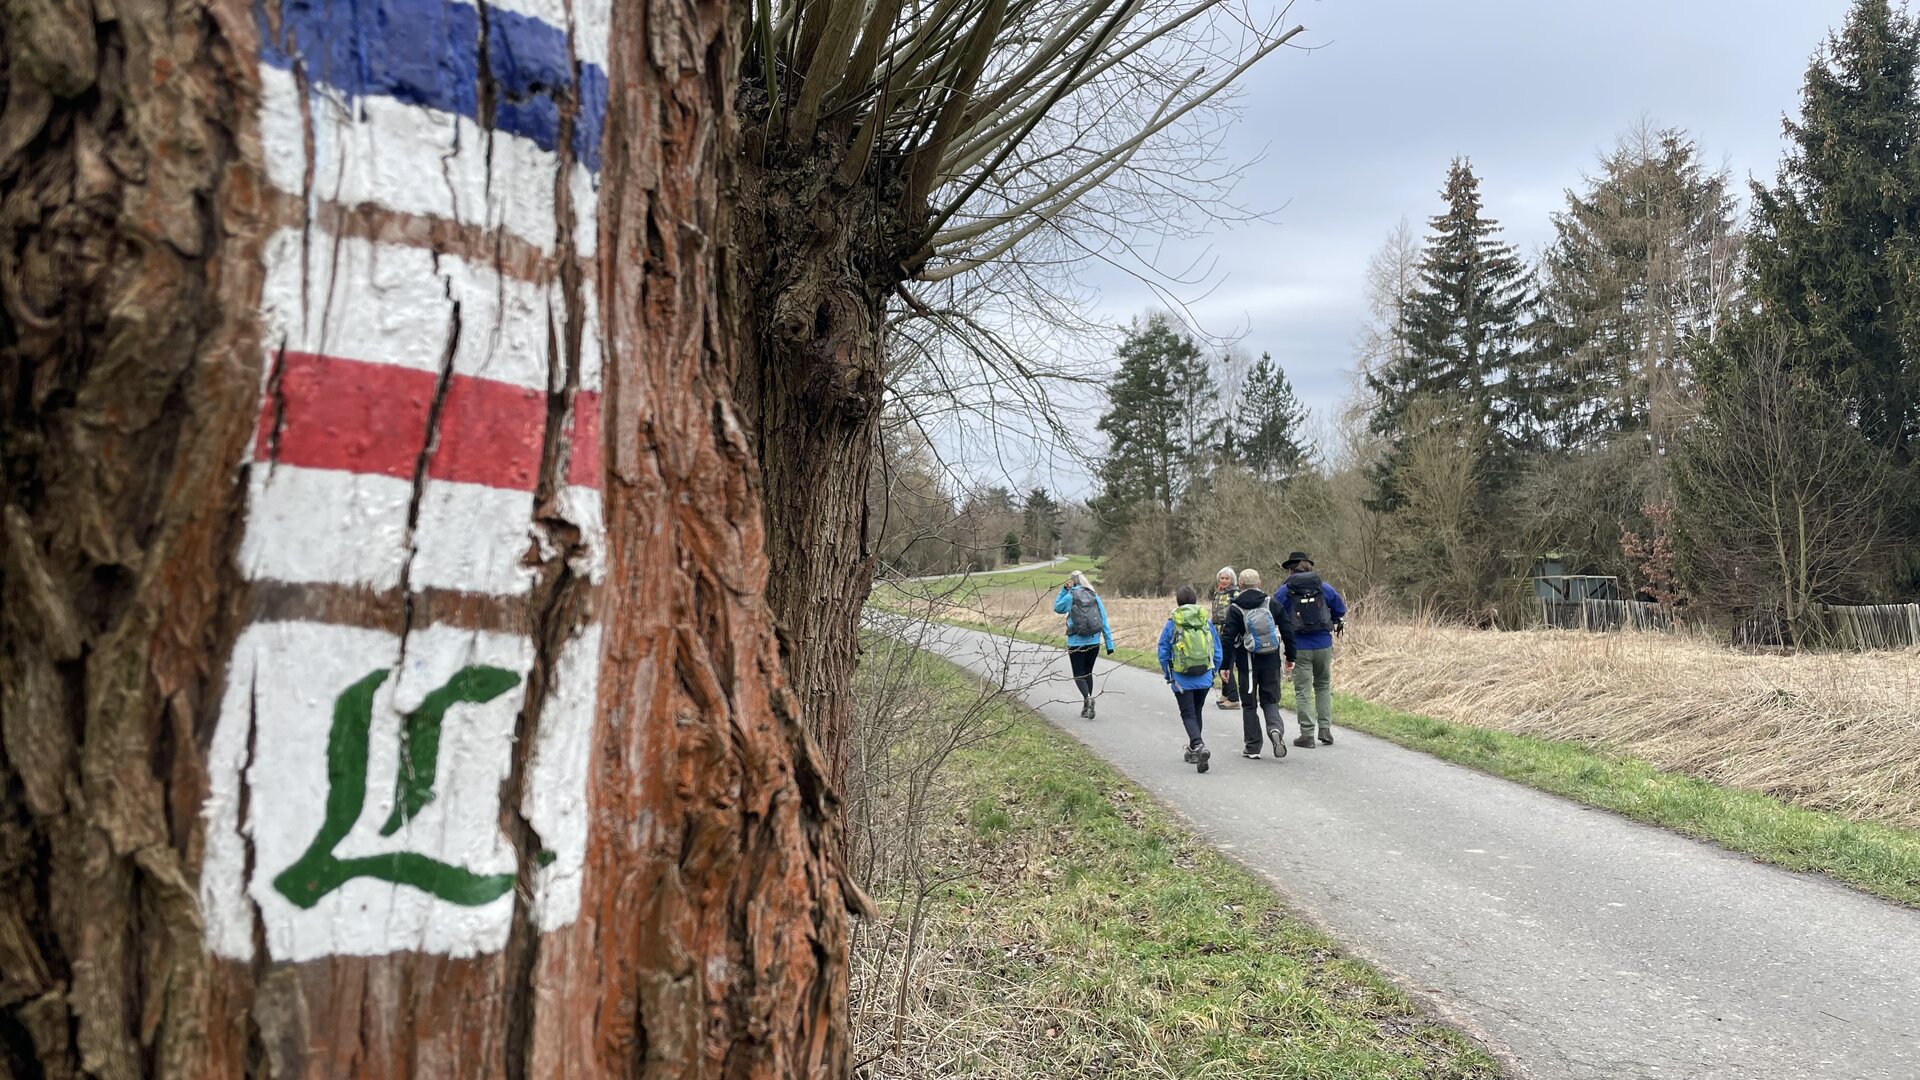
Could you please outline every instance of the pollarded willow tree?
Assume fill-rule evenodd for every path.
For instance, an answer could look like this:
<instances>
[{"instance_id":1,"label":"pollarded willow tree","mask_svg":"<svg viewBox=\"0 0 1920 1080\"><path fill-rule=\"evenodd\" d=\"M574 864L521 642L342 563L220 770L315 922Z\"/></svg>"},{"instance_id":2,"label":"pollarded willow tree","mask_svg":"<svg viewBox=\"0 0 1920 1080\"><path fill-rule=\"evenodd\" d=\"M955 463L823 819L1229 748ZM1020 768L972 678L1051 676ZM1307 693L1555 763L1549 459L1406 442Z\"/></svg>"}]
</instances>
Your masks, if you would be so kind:
<instances>
[{"instance_id":1,"label":"pollarded willow tree","mask_svg":"<svg viewBox=\"0 0 1920 1080\"><path fill-rule=\"evenodd\" d=\"M890 305L957 327L965 319L916 290L989 269L1038 240L1078 231L1097 235L1130 228L1162 204L1191 197L1174 162L1155 158L1156 148L1196 119L1254 65L1303 31L1287 25L1288 8L1264 20L1224 0L755 0L742 74L735 261L743 347L736 393L753 428L765 483L772 604L781 620L788 668L834 775L843 776L858 614L872 579L862 507L887 380L883 357Z\"/></svg>"}]
</instances>

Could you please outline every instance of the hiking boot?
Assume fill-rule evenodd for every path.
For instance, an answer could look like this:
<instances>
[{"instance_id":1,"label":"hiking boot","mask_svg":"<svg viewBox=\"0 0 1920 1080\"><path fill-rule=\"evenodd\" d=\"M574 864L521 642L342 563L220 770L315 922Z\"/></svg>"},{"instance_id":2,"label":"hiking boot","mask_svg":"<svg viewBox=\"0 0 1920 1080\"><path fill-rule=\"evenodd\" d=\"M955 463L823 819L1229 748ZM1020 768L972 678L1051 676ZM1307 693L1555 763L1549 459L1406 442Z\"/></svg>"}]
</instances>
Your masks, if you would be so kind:
<instances>
[{"instance_id":1,"label":"hiking boot","mask_svg":"<svg viewBox=\"0 0 1920 1080\"><path fill-rule=\"evenodd\" d=\"M1210 752L1202 742L1196 745L1193 752L1197 771L1203 774L1209 771Z\"/></svg>"},{"instance_id":2,"label":"hiking boot","mask_svg":"<svg viewBox=\"0 0 1920 1080\"><path fill-rule=\"evenodd\" d=\"M1319 732L1318 739L1319 743L1323 745L1332 745L1334 741L1330 728L1321 728Z\"/></svg>"},{"instance_id":3,"label":"hiking boot","mask_svg":"<svg viewBox=\"0 0 1920 1080\"><path fill-rule=\"evenodd\" d=\"M1256 761L1260 760L1262 755L1258 750L1243 750L1243 758L1250 760Z\"/></svg>"},{"instance_id":4,"label":"hiking boot","mask_svg":"<svg viewBox=\"0 0 1920 1080\"><path fill-rule=\"evenodd\" d=\"M1198 748L1192 744L1185 748L1183 759L1185 763L1192 764L1196 763L1198 759Z\"/></svg>"},{"instance_id":5,"label":"hiking boot","mask_svg":"<svg viewBox=\"0 0 1920 1080\"><path fill-rule=\"evenodd\" d=\"M1237 710L1241 708L1240 704L1236 699L1222 698L1218 703L1218 707L1223 710Z\"/></svg>"},{"instance_id":6,"label":"hiking boot","mask_svg":"<svg viewBox=\"0 0 1920 1080\"><path fill-rule=\"evenodd\" d=\"M1303 733L1292 741L1292 745L1296 747L1307 748L1313 748L1316 744L1314 738L1310 734Z\"/></svg>"},{"instance_id":7,"label":"hiking boot","mask_svg":"<svg viewBox=\"0 0 1920 1080\"><path fill-rule=\"evenodd\" d=\"M1094 701L1090 698L1087 702L1085 712L1085 718L1090 720L1096 718L1096 709Z\"/></svg>"},{"instance_id":8,"label":"hiking boot","mask_svg":"<svg viewBox=\"0 0 1920 1080\"><path fill-rule=\"evenodd\" d=\"M1287 748L1284 739L1284 732L1280 726L1276 725L1268 728L1267 733L1275 758L1284 758L1287 753Z\"/></svg>"},{"instance_id":9,"label":"hiking boot","mask_svg":"<svg viewBox=\"0 0 1920 1080\"><path fill-rule=\"evenodd\" d=\"M1083 698L1083 705L1080 714L1082 719L1091 718L1092 714L1092 702L1090 698Z\"/></svg>"}]
</instances>

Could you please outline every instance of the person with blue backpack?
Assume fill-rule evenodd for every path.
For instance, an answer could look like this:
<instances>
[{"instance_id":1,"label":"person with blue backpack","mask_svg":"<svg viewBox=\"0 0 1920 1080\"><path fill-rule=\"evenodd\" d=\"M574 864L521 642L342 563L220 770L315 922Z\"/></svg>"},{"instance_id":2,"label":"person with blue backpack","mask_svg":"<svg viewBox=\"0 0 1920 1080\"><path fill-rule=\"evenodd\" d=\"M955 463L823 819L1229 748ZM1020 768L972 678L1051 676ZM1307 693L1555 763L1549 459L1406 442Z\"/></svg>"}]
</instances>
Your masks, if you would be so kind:
<instances>
[{"instance_id":1,"label":"person with blue backpack","mask_svg":"<svg viewBox=\"0 0 1920 1080\"><path fill-rule=\"evenodd\" d=\"M1263 591L1260 572L1251 568L1242 570L1238 577L1238 591L1227 615L1225 637L1237 645L1235 677L1240 684L1240 699L1243 722L1243 758L1259 760L1262 747L1262 713L1265 720L1265 733L1276 758L1287 756L1283 722L1279 707L1283 661L1291 661L1294 649L1291 631L1275 599Z\"/></svg>"},{"instance_id":2,"label":"person with blue backpack","mask_svg":"<svg viewBox=\"0 0 1920 1080\"><path fill-rule=\"evenodd\" d=\"M1288 666L1293 676L1297 715L1301 732L1292 745L1304 748L1314 748L1316 731L1319 745L1330 745L1334 742L1331 727L1331 664L1334 635L1342 631L1348 608L1342 597L1316 573L1309 554L1295 550L1282 565L1289 573L1280 598L1283 618L1290 626L1293 646L1288 649Z\"/></svg>"},{"instance_id":3,"label":"person with blue backpack","mask_svg":"<svg viewBox=\"0 0 1920 1080\"><path fill-rule=\"evenodd\" d=\"M1222 644L1208 609L1198 604L1198 592L1191 585L1181 585L1176 593L1176 608L1165 625L1159 639L1158 654L1163 675L1173 691L1187 738L1184 761L1195 765L1199 774L1209 771L1210 753L1202 739L1205 702L1222 659Z\"/></svg>"},{"instance_id":4,"label":"person with blue backpack","mask_svg":"<svg viewBox=\"0 0 1920 1080\"><path fill-rule=\"evenodd\" d=\"M1109 656L1115 649L1105 606L1082 571L1074 571L1062 586L1054 603L1054 612L1065 615L1068 653L1073 680L1083 697L1082 718L1095 719L1093 670L1102 643Z\"/></svg>"}]
</instances>

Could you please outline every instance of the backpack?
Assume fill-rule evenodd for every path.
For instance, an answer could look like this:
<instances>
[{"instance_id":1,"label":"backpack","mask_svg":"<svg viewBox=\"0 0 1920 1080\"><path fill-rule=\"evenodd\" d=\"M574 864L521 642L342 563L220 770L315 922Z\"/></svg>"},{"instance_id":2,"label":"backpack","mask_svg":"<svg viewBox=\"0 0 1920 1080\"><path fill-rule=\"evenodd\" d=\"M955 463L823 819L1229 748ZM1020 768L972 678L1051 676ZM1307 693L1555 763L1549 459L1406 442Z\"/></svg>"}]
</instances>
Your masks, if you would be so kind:
<instances>
[{"instance_id":1,"label":"backpack","mask_svg":"<svg viewBox=\"0 0 1920 1080\"><path fill-rule=\"evenodd\" d=\"M1285 584L1291 601L1292 620L1296 636L1304 634L1326 633L1332 630L1332 621L1326 605L1321 578L1315 572L1292 575Z\"/></svg>"},{"instance_id":2,"label":"backpack","mask_svg":"<svg viewBox=\"0 0 1920 1080\"><path fill-rule=\"evenodd\" d=\"M1078 586L1071 591L1071 606L1067 616L1066 629L1069 636L1092 637L1102 635L1104 628L1098 597L1090 587Z\"/></svg>"},{"instance_id":3,"label":"backpack","mask_svg":"<svg viewBox=\"0 0 1920 1080\"><path fill-rule=\"evenodd\" d=\"M1244 633L1241 640L1242 647L1252 654L1269 655L1281 651L1283 643L1269 602L1261 603L1258 607L1243 611Z\"/></svg>"},{"instance_id":4,"label":"backpack","mask_svg":"<svg viewBox=\"0 0 1920 1080\"><path fill-rule=\"evenodd\" d=\"M1196 604L1178 607L1172 617L1175 630L1172 652L1172 669L1177 674L1191 676L1204 674L1213 668L1214 640L1209 628L1210 620L1207 610Z\"/></svg>"}]
</instances>

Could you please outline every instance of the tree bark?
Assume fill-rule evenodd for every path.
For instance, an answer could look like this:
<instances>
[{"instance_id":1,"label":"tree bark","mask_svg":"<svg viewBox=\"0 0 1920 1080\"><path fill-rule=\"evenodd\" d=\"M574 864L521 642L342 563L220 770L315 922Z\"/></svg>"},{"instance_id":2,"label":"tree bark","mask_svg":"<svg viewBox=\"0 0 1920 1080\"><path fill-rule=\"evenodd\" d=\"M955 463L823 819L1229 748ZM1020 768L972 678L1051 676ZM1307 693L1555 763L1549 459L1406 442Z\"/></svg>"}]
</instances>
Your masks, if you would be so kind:
<instances>
[{"instance_id":1,"label":"tree bark","mask_svg":"<svg viewBox=\"0 0 1920 1080\"><path fill-rule=\"evenodd\" d=\"M749 423L766 490L767 545L773 571L767 594L780 625L783 662L835 787L847 782L853 718L852 683L861 610L871 590L876 562L868 545L866 502L884 398L884 317L887 298L911 274L901 260L911 240L889 184L867 175L848 183L843 154L852 132L824 129L804 154L762 139L755 118L747 122L735 191L740 309L738 400Z\"/></svg>"},{"instance_id":2,"label":"tree bark","mask_svg":"<svg viewBox=\"0 0 1920 1080\"><path fill-rule=\"evenodd\" d=\"M775 641L757 462L732 402L738 304L724 266L738 13L726 0L568 5L565 26L463 4L391 4L374 53L339 5L256 9L245 0L9 0L0 28L0 583L0 1077L772 1077L845 1075L846 916L833 789L788 688Z\"/></svg>"}]
</instances>

